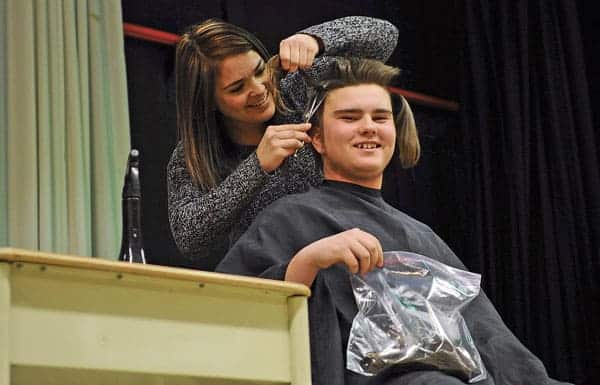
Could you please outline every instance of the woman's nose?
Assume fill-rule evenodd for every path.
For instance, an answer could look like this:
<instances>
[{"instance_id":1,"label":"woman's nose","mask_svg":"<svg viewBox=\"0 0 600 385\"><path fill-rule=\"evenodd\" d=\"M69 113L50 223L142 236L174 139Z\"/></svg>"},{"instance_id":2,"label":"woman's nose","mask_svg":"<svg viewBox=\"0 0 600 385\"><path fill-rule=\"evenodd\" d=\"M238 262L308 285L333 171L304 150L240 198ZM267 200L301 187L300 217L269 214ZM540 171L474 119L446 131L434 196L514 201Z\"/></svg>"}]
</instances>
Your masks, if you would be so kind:
<instances>
[{"instance_id":1,"label":"woman's nose","mask_svg":"<svg viewBox=\"0 0 600 385\"><path fill-rule=\"evenodd\" d=\"M250 88L252 94L261 94L265 91L266 87L266 86L262 80L257 78L253 78L251 86L251 90Z\"/></svg>"}]
</instances>

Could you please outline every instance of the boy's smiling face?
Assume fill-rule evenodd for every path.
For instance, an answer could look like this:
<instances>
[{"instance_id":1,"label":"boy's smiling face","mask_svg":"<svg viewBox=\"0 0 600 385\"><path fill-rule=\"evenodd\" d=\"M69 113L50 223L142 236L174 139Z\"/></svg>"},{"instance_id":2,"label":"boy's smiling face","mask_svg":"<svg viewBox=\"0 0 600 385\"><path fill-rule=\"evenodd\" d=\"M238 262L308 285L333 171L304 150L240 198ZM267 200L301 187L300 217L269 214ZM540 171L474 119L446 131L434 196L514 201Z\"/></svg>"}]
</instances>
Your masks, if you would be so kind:
<instances>
[{"instance_id":1,"label":"boy's smiling face","mask_svg":"<svg viewBox=\"0 0 600 385\"><path fill-rule=\"evenodd\" d=\"M387 90L379 85L371 84L365 84L341 88L330 91L324 103L321 127L317 127L312 141L314 148L322 155L324 177L328 179L352 183L366 187L380 189L384 170L393 155L396 139L396 130L390 96Z\"/></svg>"}]
</instances>

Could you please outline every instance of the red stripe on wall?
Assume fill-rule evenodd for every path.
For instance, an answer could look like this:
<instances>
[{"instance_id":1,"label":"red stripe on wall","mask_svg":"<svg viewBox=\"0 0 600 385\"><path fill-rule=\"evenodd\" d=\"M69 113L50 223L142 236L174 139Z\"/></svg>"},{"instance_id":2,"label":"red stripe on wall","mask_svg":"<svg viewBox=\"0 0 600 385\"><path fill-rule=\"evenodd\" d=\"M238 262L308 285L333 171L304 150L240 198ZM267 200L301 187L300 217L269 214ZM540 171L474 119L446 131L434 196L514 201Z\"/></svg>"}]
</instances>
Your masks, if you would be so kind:
<instances>
[{"instance_id":1,"label":"red stripe on wall","mask_svg":"<svg viewBox=\"0 0 600 385\"><path fill-rule=\"evenodd\" d=\"M125 36L161 44L172 45L176 44L179 40L179 35L130 23L123 23L124 32ZM394 87L389 87L390 91L397 93L405 97L409 102L437 109L455 112L459 110L460 105L456 102L416 92Z\"/></svg>"}]
</instances>

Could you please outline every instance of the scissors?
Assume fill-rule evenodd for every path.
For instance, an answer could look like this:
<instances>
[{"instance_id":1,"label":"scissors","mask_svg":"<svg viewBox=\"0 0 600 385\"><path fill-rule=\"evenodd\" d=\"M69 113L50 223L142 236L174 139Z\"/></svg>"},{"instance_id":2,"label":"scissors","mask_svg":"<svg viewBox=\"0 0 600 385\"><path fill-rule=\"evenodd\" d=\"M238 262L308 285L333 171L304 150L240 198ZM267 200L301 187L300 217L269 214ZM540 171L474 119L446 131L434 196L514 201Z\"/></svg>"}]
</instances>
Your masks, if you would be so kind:
<instances>
[{"instance_id":1,"label":"scissors","mask_svg":"<svg viewBox=\"0 0 600 385\"><path fill-rule=\"evenodd\" d=\"M306 82L307 86L311 86L315 91L308 102L307 107L302 116L302 122L309 123L316 112L322 104L326 94L326 86L323 84L319 84L314 80L304 71L300 70L299 72ZM297 149L294 154L294 157L297 156L299 149ZM302 141L302 145L304 144Z\"/></svg>"}]
</instances>

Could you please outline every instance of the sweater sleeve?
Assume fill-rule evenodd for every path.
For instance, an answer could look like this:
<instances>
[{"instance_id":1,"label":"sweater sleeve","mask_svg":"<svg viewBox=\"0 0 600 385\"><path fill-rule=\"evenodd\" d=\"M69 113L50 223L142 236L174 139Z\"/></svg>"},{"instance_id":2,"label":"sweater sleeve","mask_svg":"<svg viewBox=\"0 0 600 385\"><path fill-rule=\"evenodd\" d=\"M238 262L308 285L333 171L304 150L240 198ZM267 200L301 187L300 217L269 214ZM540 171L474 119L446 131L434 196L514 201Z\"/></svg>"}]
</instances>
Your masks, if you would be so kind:
<instances>
[{"instance_id":1,"label":"sweater sleeve","mask_svg":"<svg viewBox=\"0 0 600 385\"><path fill-rule=\"evenodd\" d=\"M310 78L317 80L327 73L335 62L336 56L356 57L374 59L385 61L390 57L396 46L398 38L398 30L394 25L387 21L370 17L358 16L350 16L337 19L307 28L299 32L316 37L323 49L317 57L311 68L305 71ZM293 112L284 115L277 123L300 122L307 103L307 95L311 90L301 73L297 71L286 75L280 82L280 90L285 103Z\"/></svg>"},{"instance_id":2,"label":"sweater sleeve","mask_svg":"<svg viewBox=\"0 0 600 385\"><path fill-rule=\"evenodd\" d=\"M263 171L254 152L239 164L235 170L217 186L209 190L204 190L194 184L185 164L182 146L180 142L175 149L168 165L167 173L169 218L172 234L179 249L186 258L192 263L198 259L208 257L215 258L215 254L221 253L219 258L223 256L229 241L228 237L232 228L239 220L242 210L251 202L270 176Z\"/></svg>"},{"instance_id":3,"label":"sweater sleeve","mask_svg":"<svg viewBox=\"0 0 600 385\"><path fill-rule=\"evenodd\" d=\"M362 16L349 16L330 21L304 29L299 32L314 36L320 39L323 47L323 51L319 54L323 56L350 56L374 59L385 61L389 59L396 46L399 34L397 29L394 25L387 21L375 18Z\"/></svg>"}]
</instances>

